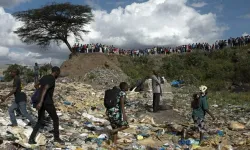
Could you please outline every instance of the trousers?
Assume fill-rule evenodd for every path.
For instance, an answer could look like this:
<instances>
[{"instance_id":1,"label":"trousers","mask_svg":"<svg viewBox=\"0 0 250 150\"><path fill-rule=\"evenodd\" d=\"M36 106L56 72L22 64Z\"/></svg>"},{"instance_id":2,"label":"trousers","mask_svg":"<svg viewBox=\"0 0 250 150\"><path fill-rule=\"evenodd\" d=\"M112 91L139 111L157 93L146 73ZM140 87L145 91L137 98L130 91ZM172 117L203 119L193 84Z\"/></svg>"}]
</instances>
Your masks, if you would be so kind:
<instances>
[{"instance_id":1,"label":"trousers","mask_svg":"<svg viewBox=\"0 0 250 150\"><path fill-rule=\"evenodd\" d=\"M20 101L22 102L13 102L11 106L10 106L8 110L10 118L10 120L12 124L13 125L17 125L17 122L16 117L14 111L16 110L20 110L20 111L22 115L23 116L27 118L32 124L35 124L35 122L29 113L27 112L26 103L25 101Z\"/></svg>"},{"instance_id":2,"label":"trousers","mask_svg":"<svg viewBox=\"0 0 250 150\"><path fill-rule=\"evenodd\" d=\"M35 139L35 138L37 134L37 133L42 126L44 122L45 112L46 111L47 111L49 115L52 119L53 121L54 135L54 139L58 139L59 137L59 120L58 116L56 112L56 108L55 108L54 104L43 104L43 105L38 112L38 120L31 134L30 139Z\"/></svg>"},{"instance_id":3,"label":"trousers","mask_svg":"<svg viewBox=\"0 0 250 150\"><path fill-rule=\"evenodd\" d=\"M153 112L155 112L159 111L160 95L162 94L158 93L153 93Z\"/></svg>"}]
</instances>

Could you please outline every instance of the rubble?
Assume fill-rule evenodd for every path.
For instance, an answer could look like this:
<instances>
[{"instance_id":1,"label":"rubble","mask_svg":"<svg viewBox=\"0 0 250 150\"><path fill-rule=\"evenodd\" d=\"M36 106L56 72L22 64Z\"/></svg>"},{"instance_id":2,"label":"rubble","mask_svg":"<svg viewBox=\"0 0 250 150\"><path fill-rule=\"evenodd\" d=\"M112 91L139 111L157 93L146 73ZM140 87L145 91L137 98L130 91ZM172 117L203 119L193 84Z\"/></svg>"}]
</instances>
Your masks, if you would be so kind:
<instances>
[{"instance_id":1,"label":"rubble","mask_svg":"<svg viewBox=\"0 0 250 150\"><path fill-rule=\"evenodd\" d=\"M121 71L114 70L106 68L96 68L92 70L85 74L83 80L86 82L90 82L92 84L96 84L103 89L105 89L107 87L111 87L119 85L120 81L128 81L128 77ZM97 87L96 85L95 87Z\"/></svg>"},{"instance_id":2,"label":"rubble","mask_svg":"<svg viewBox=\"0 0 250 150\"><path fill-rule=\"evenodd\" d=\"M241 130L245 129L245 126L244 125L234 121L232 121L229 126L229 129L234 130Z\"/></svg>"},{"instance_id":3,"label":"rubble","mask_svg":"<svg viewBox=\"0 0 250 150\"><path fill-rule=\"evenodd\" d=\"M187 139L181 141L181 131L192 127L193 125L191 116L190 101L191 94L195 88L184 86L172 89L170 84L167 82L164 88L162 101L164 105L171 106L166 110L161 111L158 113L152 113L146 108L152 105L152 98L150 94L150 88L143 92L128 92L128 99L126 103L126 109L130 127L123 131L118 133L118 149L141 149L159 149L163 150L186 149L208 150L212 149L231 150L250 145L250 134L246 127L249 126L249 118L238 113L238 110L244 111L243 107L234 106L230 105L225 108L218 106L210 108L218 115L218 122L213 122L208 116L206 119L207 132L203 143L199 146L199 134L190 130ZM5 132L0 132L0 149L20 149L24 148L39 149L67 149L74 150L97 149L107 150L112 149L110 138L110 134L111 126L105 114L105 109L103 105L104 90L96 90L90 85L64 78L57 81L54 97L54 101L57 108L57 113L60 119L60 134L62 139L66 141L65 145L59 145L53 142L53 134L49 131L53 130L51 121L42 129L36 139L38 145L29 145L27 141L32 130L27 124L27 120L18 117L18 127L8 127L9 119L7 109L10 102L0 103L0 130ZM26 92L30 100L30 96L34 93L33 84L29 84L24 87L25 94ZM37 111L29 105L28 108L29 112L32 113L33 117L37 117ZM11 89L1 90L0 95L6 94ZM175 106L176 111L172 109L174 100L178 105ZM145 83L150 84L150 80ZM245 114L249 113L245 111Z\"/></svg>"}]
</instances>

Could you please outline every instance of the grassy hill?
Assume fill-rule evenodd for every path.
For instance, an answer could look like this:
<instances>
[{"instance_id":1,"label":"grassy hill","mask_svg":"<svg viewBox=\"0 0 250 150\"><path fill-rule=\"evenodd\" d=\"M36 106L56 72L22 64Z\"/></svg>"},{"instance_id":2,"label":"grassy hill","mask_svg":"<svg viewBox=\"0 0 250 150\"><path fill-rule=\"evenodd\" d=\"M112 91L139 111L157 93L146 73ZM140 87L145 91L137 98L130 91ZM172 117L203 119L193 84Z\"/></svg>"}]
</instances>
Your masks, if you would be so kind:
<instances>
[{"instance_id":1,"label":"grassy hill","mask_svg":"<svg viewBox=\"0 0 250 150\"><path fill-rule=\"evenodd\" d=\"M134 57L118 55L92 54L83 54L70 60L65 61L61 67L63 71L68 72L72 76L85 76L85 74L96 68L103 68L107 69L120 70L128 76L131 83L133 83L140 79L152 74L153 69L159 70L160 74L166 78L169 81L180 79L185 81L186 85L194 85L197 87L200 85L206 85L209 89L211 101L215 101L219 104L248 104L250 101L250 92L245 92L237 93L231 91L250 91L250 45L244 47L226 48L222 50L218 50L211 53L205 52L200 50L195 52L183 54L157 55L138 57ZM108 77L104 78L101 78L101 81L110 82ZM122 76L118 73L114 76L110 76L110 78ZM121 82L122 78L116 81ZM197 91L198 88L193 90Z\"/></svg>"},{"instance_id":2,"label":"grassy hill","mask_svg":"<svg viewBox=\"0 0 250 150\"><path fill-rule=\"evenodd\" d=\"M250 44L249 46L234 48L228 48L210 53L198 51L192 53L182 54L172 54L165 56L159 56L137 57L134 58L126 56L118 56L120 67L130 78L132 82L151 74L153 69L158 69L161 75L165 76L169 81L180 79L185 81L186 84L195 85L198 87L200 85L204 85L208 86L210 94L211 100L215 101L219 104L242 104L244 105L250 102L250 92L243 92L239 94L232 92L232 90L238 88L238 91L250 91L250 54L249 52L250 48Z\"/></svg>"},{"instance_id":3,"label":"grassy hill","mask_svg":"<svg viewBox=\"0 0 250 150\"><path fill-rule=\"evenodd\" d=\"M250 55L247 50L250 49L250 46L245 46L247 47L230 49L230 48L225 49L216 51L212 53L200 52L196 52L184 54L172 54L164 56L157 56L139 57L117 56L120 63L121 68L133 81L143 77L151 73L153 69L159 70L160 74L171 80L181 79L185 81L190 84L205 84L209 86L214 90L223 90L227 89L233 83L250 83Z\"/></svg>"}]
</instances>

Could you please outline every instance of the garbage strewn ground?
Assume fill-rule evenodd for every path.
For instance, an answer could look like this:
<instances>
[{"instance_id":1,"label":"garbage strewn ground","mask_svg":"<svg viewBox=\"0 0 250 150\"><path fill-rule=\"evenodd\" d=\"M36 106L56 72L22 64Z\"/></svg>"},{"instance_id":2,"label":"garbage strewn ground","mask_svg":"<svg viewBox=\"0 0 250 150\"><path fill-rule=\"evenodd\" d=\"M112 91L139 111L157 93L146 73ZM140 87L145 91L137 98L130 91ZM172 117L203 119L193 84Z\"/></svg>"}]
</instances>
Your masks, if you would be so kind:
<instances>
[{"instance_id":1,"label":"garbage strewn ground","mask_svg":"<svg viewBox=\"0 0 250 150\"><path fill-rule=\"evenodd\" d=\"M195 91L195 87L183 86L171 89L170 84L166 83L165 90L162 99L163 110L158 113L150 113L152 98L148 88L145 92L129 92L126 104L126 110L131 128L118 133L118 149L125 149L129 150L134 149L142 150L147 149L163 150L186 149L208 150L219 149L223 150L242 149L249 149L250 145L250 115L250 111L242 107L229 105L223 107L210 103L210 108L219 120L214 122L208 117L206 118L207 132L203 143L199 146L199 133L192 131L193 122L191 118L190 95ZM89 85L78 82L75 82L65 79L58 81L55 91L54 99L57 109L57 113L60 119L60 136L66 142L64 146L53 142L53 129L51 120L47 118L46 126L42 129L36 139L38 145L29 145L27 141L32 130L33 129L27 125L28 121L18 116L18 127L8 127L9 121L8 111L7 111L10 101L0 104L0 149L55 149L83 150L90 149L98 149L107 150L112 149L109 132L111 128L105 114L105 108L103 105L104 90L95 90ZM33 85L30 84L24 87L24 91L30 96L34 93ZM181 132L184 128L188 130L188 138L184 140L180 139ZM28 110L32 113L33 117L37 116L37 111L28 105ZM5 93L10 89L6 88L5 90L1 90L0 94Z\"/></svg>"}]
</instances>

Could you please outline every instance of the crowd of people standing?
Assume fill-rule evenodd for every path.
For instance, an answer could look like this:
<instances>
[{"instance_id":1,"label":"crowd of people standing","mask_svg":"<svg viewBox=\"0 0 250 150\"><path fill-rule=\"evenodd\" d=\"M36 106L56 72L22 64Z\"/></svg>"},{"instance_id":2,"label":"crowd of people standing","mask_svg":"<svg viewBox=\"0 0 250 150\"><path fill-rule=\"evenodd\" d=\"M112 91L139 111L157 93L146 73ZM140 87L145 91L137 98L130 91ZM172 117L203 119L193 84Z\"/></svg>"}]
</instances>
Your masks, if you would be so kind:
<instances>
[{"instance_id":1,"label":"crowd of people standing","mask_svg":"<svg viewBox=\"0 0 250 150\"><path fill-rule=\"evenodd\" d=\"M109 54L116 54L125 55L138 56L149 55L160 54L181 53L191 52L196 49L207 51L209 52L222 49L226 47L239 47L244 46L250 43L250 36L249 35L235 38L230 38L227 40L217 40L214 44L202 43L196 43L178 46L176 47L159 47L159 46L151 48L137 49L124 49L118 48L112 45L107 45L98 43L94 44L76 44L72 47L74 52L83 53L93 53L97 52Z\"/></svg>"}]
</instances>

